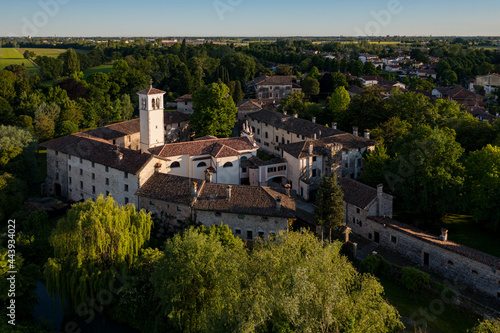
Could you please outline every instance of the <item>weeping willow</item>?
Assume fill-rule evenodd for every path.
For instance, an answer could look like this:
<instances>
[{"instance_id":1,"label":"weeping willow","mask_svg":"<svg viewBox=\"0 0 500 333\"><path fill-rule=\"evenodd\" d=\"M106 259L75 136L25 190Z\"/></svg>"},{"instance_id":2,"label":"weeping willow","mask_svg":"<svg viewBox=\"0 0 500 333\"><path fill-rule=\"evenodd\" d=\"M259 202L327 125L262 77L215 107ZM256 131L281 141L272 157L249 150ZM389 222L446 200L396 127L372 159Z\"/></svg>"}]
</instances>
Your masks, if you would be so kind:
<instances>
[{"instance_id":1,"label":"weeping willow","mask_svg":"<svg viewBox=\"0 0 500 333\"><path fill-rule=\"evenodd\" d=\"M103 292L110 292L113 287L123 280L119 275L127 271L139 254L139 252L149 240L152 223L150 215L142 210L138 213L133 205L121 207L110 197L105 198L101 195L95 202L90 200L74 205L64 218L60 220L49 242L54 248L54 258L49 258L45 266L44 274L47 282L47 289L52 296L59 296L71 311L84 306L97 304L96 297Z\"/></svg>"}]
</instances>

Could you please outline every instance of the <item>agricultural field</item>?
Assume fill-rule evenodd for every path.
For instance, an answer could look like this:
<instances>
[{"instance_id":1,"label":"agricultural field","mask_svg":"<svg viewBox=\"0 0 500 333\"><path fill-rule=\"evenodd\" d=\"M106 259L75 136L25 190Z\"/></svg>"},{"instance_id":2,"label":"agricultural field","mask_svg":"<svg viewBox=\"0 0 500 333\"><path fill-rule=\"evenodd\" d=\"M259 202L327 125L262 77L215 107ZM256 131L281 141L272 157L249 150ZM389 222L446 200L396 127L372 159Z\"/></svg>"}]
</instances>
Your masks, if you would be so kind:
<instances>
[{"instance_id":1,"label":"agricultural field","mask_svg":"<svg viewBox=\"0 0 500 333\"><path fill-rule=\"evenodd\" d=\"M17 49L13 48L1 48L0 61L0 71L9 65L14 64L20 65L24 64L25 67L31 72L38 72L38 68L31 62L23 57L22 53L20 53Z\"/></svg>"},{"instance_id":2,"label":"agricultural field","mask_svg":"<svg viewBox=\"0 0 500 333\"><path fill-rule=\"evenodd\" d=\"M66 52L67 50L68 49L63 49L43 48L19 48L17 49L21 54L22 55L27 50L34 52L37 56L46 56L54 58L56 58L62 53Z\"/></svg>"},{"instance_id":3,"label":"agricultural field","mask_svg":"<svg viewBox=\"0 0 500 333\"><path fill-rule=\"evenodd\" d=\"M108 73L112 70L113 66L112 64L106 64L99 66L90 68L83 71L84 75L84 79L86 79L91 75L98 72L102 72L106 74L110 74Z\"/></svg>"}]
</instances>

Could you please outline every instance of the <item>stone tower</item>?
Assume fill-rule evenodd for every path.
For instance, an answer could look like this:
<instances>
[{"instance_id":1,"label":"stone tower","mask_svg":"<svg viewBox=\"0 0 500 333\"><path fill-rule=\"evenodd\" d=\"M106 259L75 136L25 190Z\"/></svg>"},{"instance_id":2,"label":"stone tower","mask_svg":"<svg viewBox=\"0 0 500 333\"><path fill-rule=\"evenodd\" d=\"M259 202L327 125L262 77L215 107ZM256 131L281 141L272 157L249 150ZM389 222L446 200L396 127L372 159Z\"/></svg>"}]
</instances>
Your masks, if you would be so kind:
<instances>
[{"instance_id":1,"label":"stone tower","mask_svg":"<svg viewBox=\"0 0 500 333\"><path fill-rule=\"evenodd\" d=\"M163 96L166 92L156 89L152 87L152 79L150 83L150 88L137 92L139 96L140 128L140 144L141 152L146 152L148 149L159 146L164 145L164 105Z\"/></svg>"}]
</instances>

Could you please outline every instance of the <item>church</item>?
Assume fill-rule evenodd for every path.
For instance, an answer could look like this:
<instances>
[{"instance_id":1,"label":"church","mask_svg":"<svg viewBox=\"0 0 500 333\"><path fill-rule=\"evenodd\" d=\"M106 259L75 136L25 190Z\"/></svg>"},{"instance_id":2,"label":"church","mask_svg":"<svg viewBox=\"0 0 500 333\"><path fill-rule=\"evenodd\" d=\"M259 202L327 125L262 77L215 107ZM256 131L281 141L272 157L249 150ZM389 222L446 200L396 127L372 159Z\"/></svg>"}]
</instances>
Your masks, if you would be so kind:
<instances>
[{"instance_id":1,"label":"church","mask_svg":"<svg viewBox=\"0 0 500 333\"><path fill-rule=\"evenodd\" d=\"M164 112L164 91L151 87L138 92L140 118L62 137L46 142L41 145L47 149L47 176L43 189L45 195L62 197L70 201L95 200L100 194L111 195L119 205L133 204L139 208L146 208L177 223L183 218L206 224L232 220L227 214L236 214L240 220L258 220L262 222L257 230L252 228L253 223L238 223L238 228L229 226L236 234L245 239L253 240L254 235L267 236L287 228L289 220L295 216L295 202L285 188L274 190L260 184L256 187L240 184L248 182L248 173L243 172L251 159L255 161L258 147L250 133L244 132L241 137L228 138L204 137L185 142L188 116L179 112ZM180 214L162 214L168 212L167 208L161 211L156 207L174 207L175 213L183 210L181 203L185 205L184 212ZM273 225L266 229L269 216L260 216L266 212L273 217ZM199 191L192 192L192 183L200 184ZM180 201L181 193L188 193L191 197ZM253 207L242 207L246 197ZM147 194L154 190L156 195ZM216 195L220 192L225 195Z\"/></svg>"}]
</instances>

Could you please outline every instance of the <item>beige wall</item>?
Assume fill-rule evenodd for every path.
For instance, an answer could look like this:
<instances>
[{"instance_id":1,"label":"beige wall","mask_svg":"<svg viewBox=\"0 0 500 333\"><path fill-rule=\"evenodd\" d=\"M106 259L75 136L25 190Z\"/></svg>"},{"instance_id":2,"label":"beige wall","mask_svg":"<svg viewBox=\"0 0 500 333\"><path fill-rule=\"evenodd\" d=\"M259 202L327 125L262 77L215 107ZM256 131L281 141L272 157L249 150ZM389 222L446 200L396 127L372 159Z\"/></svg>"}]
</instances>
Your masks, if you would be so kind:
<instances>
[{"instance_id":1,"label":"beige wall","mask_svg":"<svg viewBox=\"0 0 500 333\"><path fill-rule=\"evenodd\" d=\"M188 218L191 218L191 209L189 206L180 204L170 203L164 201L143 197L139 197L139 205L140 209L145 209L153 214L155 218L157 218L161 221L173 227L177 227Z\"/></svg>"}]
</instances>

